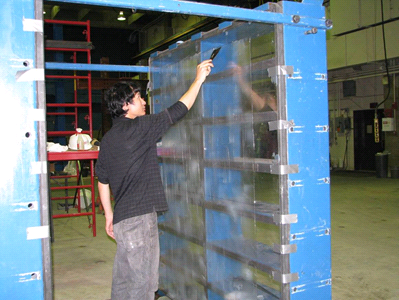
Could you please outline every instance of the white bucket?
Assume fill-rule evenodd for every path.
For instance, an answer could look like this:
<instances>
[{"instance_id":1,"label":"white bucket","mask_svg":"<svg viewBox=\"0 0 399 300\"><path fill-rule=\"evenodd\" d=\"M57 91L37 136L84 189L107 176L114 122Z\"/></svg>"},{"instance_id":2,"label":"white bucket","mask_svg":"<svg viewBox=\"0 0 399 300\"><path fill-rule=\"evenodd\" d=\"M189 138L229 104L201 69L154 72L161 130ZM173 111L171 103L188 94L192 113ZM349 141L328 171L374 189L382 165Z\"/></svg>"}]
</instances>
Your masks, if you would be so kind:
<instances>
[{"instance_id":1,"label":"white bucket","mask_svg":"<svg viewBox=\"0 0 399 300\"><path fill-rule=\"evenodd\" d=\"M86 196L86 201L89 209L90 207L91 209L91 201L92 199L91 190L87 189L80 189L80 193L79 191L80 197L80 207L81 209L85 209L86 207L85 199L84 196Z\"/></svg>"}]
</instances>

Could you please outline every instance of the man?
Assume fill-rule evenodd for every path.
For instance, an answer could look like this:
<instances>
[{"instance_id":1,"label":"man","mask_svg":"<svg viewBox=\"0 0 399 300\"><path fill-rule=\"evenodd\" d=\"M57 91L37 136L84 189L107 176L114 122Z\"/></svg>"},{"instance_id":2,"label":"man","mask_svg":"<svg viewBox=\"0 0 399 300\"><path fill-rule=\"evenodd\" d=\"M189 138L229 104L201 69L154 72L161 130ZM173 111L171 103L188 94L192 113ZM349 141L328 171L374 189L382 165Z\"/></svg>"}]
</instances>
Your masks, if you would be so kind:
<instances>
[{"instance_id":1,"label":"man","mask_svg":"<svg viewBox=\"0 0 399 300\"><path fill-rule=\"evenodd\" d=\"M152 115L145 115L145 102L141 96L139 88L130 83L117 83L106 92L106 99L113 121L112 127L103 137L96 166L96 174L98 178L98 189L106 220L105 228L108 235L117 241L117 249L113 267L112 300L153 300L158 287L159 249L159 241L157 223L157 212L168 210L157 159L156 143L169 128L186 114L193 105L203 83L210 72L213 65L211 60L205 60L197 66L196 78L186 93L172 106L160 113ZM114 212L111 205L111 190L115 201Z\"/></svg>"},{"instance_id":2,"label":"man","mask_svg":"<svg viewBox=\"0 0 399 300\"><path fill-rule=\"evenodd\" d=\"M263 96L260 95L253 90L249 82L245 80L243 72L242 67L234 64L232 64L233 69L235 72L240 87L244 95L250 100L254 110L262 112L269 111L277 112L277 101L275 95L267 91L263 93ZM270 131L269 126L265 121L260 123L254 124L254 138L257 145L255 150L256 152L254 155L257 157L269 159L274 158L278 152L277 131Z\"/></svg>"}]
</instances>

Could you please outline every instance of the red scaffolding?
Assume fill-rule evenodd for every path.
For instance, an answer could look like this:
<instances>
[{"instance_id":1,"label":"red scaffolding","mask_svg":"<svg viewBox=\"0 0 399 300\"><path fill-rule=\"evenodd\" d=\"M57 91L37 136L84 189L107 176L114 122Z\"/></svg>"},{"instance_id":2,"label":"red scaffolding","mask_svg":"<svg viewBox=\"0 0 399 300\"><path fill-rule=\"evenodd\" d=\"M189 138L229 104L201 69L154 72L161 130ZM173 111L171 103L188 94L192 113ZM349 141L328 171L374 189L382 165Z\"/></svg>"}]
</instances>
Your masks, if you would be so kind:
<instances>
[{"instance_id":1,"label":"red scaffolding","mask_svg":"<svg viewBox=\"0 0 399 300\"><path fill-rule=\"evenodd\" d=\"M53 218L59 218L83 216L88 216L89 222L89 228L92 228L93 236L96 236L95 195L94 172L94 162L98 156L98 150L94 147L89 150L70 150L62 152L48 152L48 162L57 162L74 161L76 166L76 175L63 174L59 175L50 175L50 178L66 184L50 187L51 194L56 191L65 190L65 195L57 197L50 195L51 201L60 200L65 200L65 213L52 215ZM70 102L65 102L47 103L47 117L59 118L60 117L66 117L73 118L73 122L74 130L52 130L47 132L48 138L61 137L68 141L68 137L76 133L76 128L83 128L82 133L88 134L93 138L92 113L92 79L90 71L83 72L86 74L79 74L75 71L64 72L55 74L46 74L46 80L73 80L73 100ZM86 53L86 60L84 63L91 64L91 52L92 46L90 38L90 21L83 22L73 21L49 20L44 20L45 23L52 24L79 26L83 27L82 33L84 37L84 41L47 40L45 46L45 50L47 51L72 53L71 58L73 63L78 63L78 52ZM79 80L87 81L87 100L82 101L82 97L79 97L77 88ZM90 184L84 184L82 178L83 166L89 161ZM88 205L85 205L85 211L82 211L82 200L86 200L85 190L91 191L91 212ZM79 116L82 112L88 111L84 118L87 122L88 128L84 128L79 123ZM73 210L77 209L77 212L70 212L68 200L73 199L73 204L77 201L77 205L73 205L72 209ZM69 185L68 179L76 180L76 185ZM69 190L75 190L74 196L69 195ZM83 199L81 199L81 191L83 191Z\"/></svg>"}]
</instances>

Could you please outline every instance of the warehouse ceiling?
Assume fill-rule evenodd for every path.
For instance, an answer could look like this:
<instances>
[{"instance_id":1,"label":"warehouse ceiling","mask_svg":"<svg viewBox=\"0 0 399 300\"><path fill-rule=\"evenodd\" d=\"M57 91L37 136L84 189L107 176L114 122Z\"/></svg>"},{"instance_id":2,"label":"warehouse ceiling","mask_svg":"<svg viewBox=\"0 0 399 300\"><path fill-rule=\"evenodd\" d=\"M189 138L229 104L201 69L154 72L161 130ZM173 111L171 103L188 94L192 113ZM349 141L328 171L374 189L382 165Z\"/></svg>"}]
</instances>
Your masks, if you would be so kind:
<instances>
[{"instance_id":1,"label":"warehouse ceiling","mask_svg":"<svg viewBox=\"0 0 399 300\"><path fill-rule=\"evenodd\" d=\"M108 39L114 36L115 39L121 36L123 32L130 32L128 39L130 44L136 46L136 50L132 50L130 64L135 64L139 63L141 59L147 59L152 52L165 50L172 44L180 40L185 40L189 38L194 34L201 31L206 32L216 27L222 20L220 19L203 17L195 24L184 30L177 33L170 30L170 35L163 40L156 43L138 46L138 38L143 39L143 35L147 34L147 29L153 26L161 26L172 27L172 20L177 14L154 11L149 11L130 9L123 9L106 6L93 6L71 3L60 1L43 1L43 5L44 19L74 21L85 21L90 20L90 24L93 34L97 31L104 32L103 35ZM252 9L267 2L262 0L201 0L196 2L246 8ZM116 19L122 10L126 20L122 21ZM119 38L113 45L120 45L121 39ZM179 14L179 17L185 19L189 17L184 15ZM98 42L94 46L100 46ZM114 33L110 33L113 29Z\"/></svg>"},{"instance_id":2,"label":"warehouse ceiling","mask_svg":"<svg viewBox=\"0 0 399 300\"><path fill-rule=\"evenodd\" d=\"M116 28L136 30L140 30L158 22L163 18L169 17L174 14L152 11L147 11L115 8L106 6L91 6L65 2L49 1L43 1L43 9L45 13L44 18L47 19L62 20L83 21L90 20L91 26L93 27L106 28ZM240 7L245 8L254 8L268 1L256 0L201 0L196 2ZM118 21L117 18L121 10L126 17L126 21Z\"/></svg>"}]
</instances>

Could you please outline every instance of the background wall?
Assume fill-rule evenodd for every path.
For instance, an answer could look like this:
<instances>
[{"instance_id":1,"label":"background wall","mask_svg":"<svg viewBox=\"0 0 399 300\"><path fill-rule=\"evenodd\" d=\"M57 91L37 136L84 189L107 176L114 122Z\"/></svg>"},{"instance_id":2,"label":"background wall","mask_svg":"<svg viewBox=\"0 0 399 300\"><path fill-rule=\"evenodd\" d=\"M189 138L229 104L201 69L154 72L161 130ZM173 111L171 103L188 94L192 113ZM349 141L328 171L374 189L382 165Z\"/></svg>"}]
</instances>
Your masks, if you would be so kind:
<instances>
[{"instance_id":1,"label":"background wall","mask_svg":"<svg viewBox=\"0 0 399 300\"><path fill-rule=\"evenodd\" d=\"M396 106L398 94L398 81L396 75L399 71L399 1L393 0L383 0L381 5L381 0L353 1L336 0L326 4L327 17L333 20L333 27L328 33L327 47L328 57L329 84L330 136L330 146L332 167L335 168L351 170L362 169L355 161L364 154L359 152L358 143L355 137L356 131L353 117L361 112L367 113L367 110L381 109L380 122L383 117L395 117L394 121L396 125L394 131L380 132L382 150L389 153L389 168L399 165L399 138L396 131L399 125ZM345 129L339 126L342 118L347 121ZM373 122L367 116L364 122ZM364 133L374 135L375 131ZM348 83L353 88L348 91ZM369 144L369 148L377 145ZM371 126L366 126L369 131ZM384 27L380 24L384 23Z\"/></svg>"},{"instance_id":2,"label":"background wall","mask_svg":"<svg viewBox=\"0 0 399 300\"><path fill-rule=\"evenodd\" d=\"M384 59L384 54L382 32L381 26L373 26L382 21L381 10L381 0L366 0L358 1L334 0L327 8L327 17L333 20L333 28L328 33L327 49L328 51L328 65L329 69L335 69L353 65L362 64L382 60ZM391 21L385 24L386 44L388 58L399 57L399 40L397 35L399 28L399 1L395 0L383 0L383 7L384 21ZM355 32L348 33L353 30L359 30Z\"/></svg>"}]
</instances>

